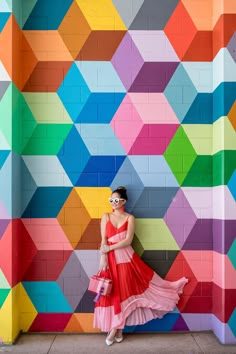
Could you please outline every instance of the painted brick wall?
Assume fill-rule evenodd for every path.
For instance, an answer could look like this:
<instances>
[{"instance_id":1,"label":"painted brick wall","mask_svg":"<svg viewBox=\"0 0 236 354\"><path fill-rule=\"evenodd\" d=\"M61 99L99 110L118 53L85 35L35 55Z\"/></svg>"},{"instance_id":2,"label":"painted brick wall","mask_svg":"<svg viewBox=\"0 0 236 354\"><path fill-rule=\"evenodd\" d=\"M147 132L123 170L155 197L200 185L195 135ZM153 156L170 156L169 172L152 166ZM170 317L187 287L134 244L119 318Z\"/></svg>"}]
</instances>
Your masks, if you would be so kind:
<instances>
[{"instance_id":1,"label":"painted brick wall","mask_svg":"<svg viewBox=\"0 0 236 354\"><path fill-rule=\"evenodd\" d=\"M154 320L144 326L126 327L126 332L192 331L213 330L222 343L236 343L236 242L235 238L236 220L236 90L235 49L236 5L234 0L171 0L56 0L20 1L0 0L0 338L5 343L12 343L21 329L26 332L90 332L99 330L93 328L93 295L87 291L89 277L97 271L100 241L99 220L103 213L110 211L107 199L113 189L120 185L127 186L129 199L127 209L137 217L133 246L140 257L165 279L173 280L184 275L190 279L176 310L160 320Z\"/></svg>"}]
</instances>

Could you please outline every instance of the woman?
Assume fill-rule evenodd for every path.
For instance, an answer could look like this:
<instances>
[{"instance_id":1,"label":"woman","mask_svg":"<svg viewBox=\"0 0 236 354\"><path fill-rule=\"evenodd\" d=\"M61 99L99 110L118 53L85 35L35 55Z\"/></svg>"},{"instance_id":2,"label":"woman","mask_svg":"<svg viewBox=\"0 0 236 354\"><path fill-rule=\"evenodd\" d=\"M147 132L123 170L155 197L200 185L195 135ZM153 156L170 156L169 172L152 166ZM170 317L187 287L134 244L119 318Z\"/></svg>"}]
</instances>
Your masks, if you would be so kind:
<instances>
[{"instance_id":1,"label":"woman","mask_svg":"<svg viewBox=\"0 0 236 354\"><path fill-rule=\"evenodd\" d=\"M112 213L104 214L101 220L101 256L99 268L102 274L111 276L113 283L112 293L108 296L101 296L99 300L95 305L94 318L94 327L99 328L103 331L108 333L106 340L106 345L111 345L115 342L120 342L123 340L122 331L125 325L138 325L143 324L155 318L161 318L167 313L174 309L179 299L179 295L188 281L185 277L173 282L168 281L161 278L148 266L140 259L131 246L134 234L135 226L135 220L134 216L126 212L124 208L125 204L128 199L125 187L120 186L112 192L112 196L109 199L113 209Z\"/></svg>"}]
</instances>

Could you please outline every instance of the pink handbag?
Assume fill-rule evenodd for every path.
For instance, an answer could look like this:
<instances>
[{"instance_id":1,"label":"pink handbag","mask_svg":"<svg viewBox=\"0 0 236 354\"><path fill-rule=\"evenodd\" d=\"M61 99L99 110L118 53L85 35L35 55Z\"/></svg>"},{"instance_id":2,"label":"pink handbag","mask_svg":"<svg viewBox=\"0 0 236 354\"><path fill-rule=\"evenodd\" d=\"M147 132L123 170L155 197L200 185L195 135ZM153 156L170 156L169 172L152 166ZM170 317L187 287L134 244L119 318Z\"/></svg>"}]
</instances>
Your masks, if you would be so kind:
<instances>
[{"instance_id":1,"label":"pink handbag","mask_svg":"<svg viewBox=\"0 0 236 354\"><path fill-rule=\"evenodd\" d=\"M97 294L97 295L94 300L96 302L98 301L101 295L105 296L110 295L112 288L112 282L111 278L108 278L102 275L101 276L101 272L99 272L95 275L91 276L88 288L88 290Z\"/></svg>"}]
</instances>

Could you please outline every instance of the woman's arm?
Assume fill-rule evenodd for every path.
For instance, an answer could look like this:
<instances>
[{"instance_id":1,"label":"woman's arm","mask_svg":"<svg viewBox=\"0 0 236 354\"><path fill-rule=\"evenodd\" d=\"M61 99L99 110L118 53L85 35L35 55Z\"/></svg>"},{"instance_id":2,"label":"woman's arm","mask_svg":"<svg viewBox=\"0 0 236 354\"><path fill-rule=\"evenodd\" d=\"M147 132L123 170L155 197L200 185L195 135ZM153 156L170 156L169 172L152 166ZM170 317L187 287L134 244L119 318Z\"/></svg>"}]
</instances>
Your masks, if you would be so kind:
<instances>
[{"instance_id":1,"label":"woman's arm","mask_svg":"<svg viewBox=\"0 0 236 354\"><path fill-rule=\"evenodd\" d=\"M115 244L108 246L107 244L103 244L101 247L101 251L104 253L106 253L110 251L126 247L130 245L132 243L134 235L135 225L135 219L133 215L130 215L128 221L127 234L125 239Z\"/></svg>"},{"instance_id":2,"label":"woman's arm","mask_svg":"<svg viewBox=\"0 0 236 354\"><path fill-rule=\"evenodd\" d=\"M106 236L106 228L107 218L107 214L104 214L101 219L100 229L101 235L101 250L104 245L106 246L107 245ZM101 254L99 266L99 271L104 270L107 268L108 263L107 259L107 255L106 254L102 252Z\"/></svg>"},{"instance_id":3,"label":"woman's arm","mask_svg":"<svg viewBox=\"0 0 236 354\"><path fill-rule=\"evenodd\" d=\"M108 217L107 214L104 214L101 219L100 229L101 235L101 246L106 245L107 245L106 232L106 225Z\"/></svg>"}]
</instances>

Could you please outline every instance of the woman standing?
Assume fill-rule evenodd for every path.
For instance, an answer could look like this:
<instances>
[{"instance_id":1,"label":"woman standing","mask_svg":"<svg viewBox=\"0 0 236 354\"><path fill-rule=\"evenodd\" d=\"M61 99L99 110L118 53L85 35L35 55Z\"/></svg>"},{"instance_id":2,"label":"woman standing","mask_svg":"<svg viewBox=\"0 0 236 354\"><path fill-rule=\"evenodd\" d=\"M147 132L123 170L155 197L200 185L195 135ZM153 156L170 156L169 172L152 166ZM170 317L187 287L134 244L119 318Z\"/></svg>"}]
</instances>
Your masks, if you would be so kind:
<instances>
[{"instance_id":1,"label":"woman standing","mask_svg":"<svg viewBox=\"0 0 236 354\"><path fill-rule=\"evenodd\" d=\"M106 275L111 274L113 284L112 293L108 296L101 296L99 300L95 305L94 318L94 327L99 328L103 331L108 333L106 340L106 345L111 345L115 342L119 342L123 341L122 330L126 326L143 324L155 318L161 318L167 313L174 309L179 300L179 294L181 294L185 285L188 281L185 277L173 282L165 280L160 277L148 266L139 257L134 251L131 245L134 236L135 224L135 220L134 216L126 212L124 208L125 204L128 199L126 189L121 186L112 192L111 198L108 199L112 205L113 212L108 214L104 214L101 220L101 256L99 268L102 274Z\"/></svg>"}]
</instances>

